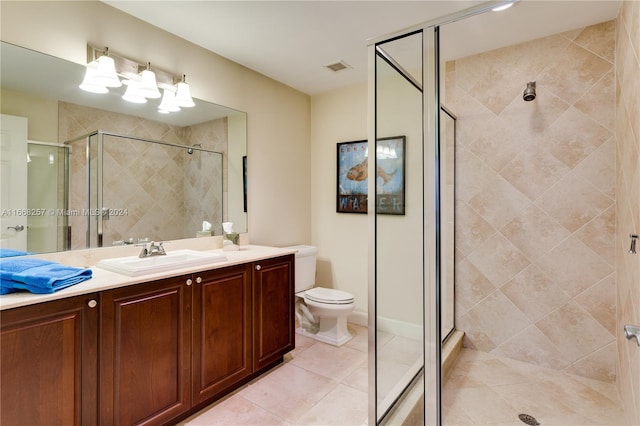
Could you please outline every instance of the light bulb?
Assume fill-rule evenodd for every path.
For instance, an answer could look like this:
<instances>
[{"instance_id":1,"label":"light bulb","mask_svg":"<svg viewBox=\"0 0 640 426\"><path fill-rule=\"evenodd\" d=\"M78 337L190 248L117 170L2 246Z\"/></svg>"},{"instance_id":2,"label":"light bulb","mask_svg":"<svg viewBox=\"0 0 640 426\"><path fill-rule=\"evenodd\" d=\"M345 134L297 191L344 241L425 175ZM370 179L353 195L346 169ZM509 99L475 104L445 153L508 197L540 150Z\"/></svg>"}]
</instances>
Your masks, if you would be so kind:
<instances>
[{"instance_id":1,"label":"light bulb","mask_svg":"<svg viewBox=\"0 0 640 426\"><path fill-rule=\"evenodd\" d=\"M98 70L99 64L95 61L91 61L86 67L85 76L82 82L79 86L82 90L93 93L103 94L108 92L107 87L103 84L97 83L95 78L98 74Z\"/></svg>"},{"instance_id":2,"label":"light bulb","mask_svg":"<svg viewBox=\"0 0 640 426\"><path fill-rule=\"evenodd\" d=\"M107 87L120 87L122 84L117 75L113 58L106 56L100 56L96 61L98 65L97 73L94 79L95 83L101 84Z\"/></svg>"},{"instance_id":3,"label":"light bulb","mask_svg":"<svg viewBox=\"0 0 640 426\"><path fill-rule=\"evenodd\" d=\"M121 97L126 101L134 103L146 103L147 99L143 96L138 93L139 86L138 82L132 80L128 80L127 85L128 85L124 95Z\"/></svg>"},{"instance_id":4,"label":"light bulb","mask_svg":"<svg viewBox=\"0 0 640 426\"><path fill-rule=\"evenodd\" d=\"M186 81L186 77L183 73L182 81L177 84L177 89L175 97L175 101L178 106L183 107L192 107L196 105L194 103L190 93L190 88Z\"/></svg>"},{"instance_id":5,"label":"light bulb","mask_svg":"<svg viewBox=\"0 0 640 426\"><path fill-rule=\"evenodd\" d=\"M141 72L141 81L138 88L138 94L147 98L160 98L162 95L158 89L155 74L152 70L147 69Z\"/></svg>"},{"instance_id":6,"label":"light bulb","mask_svg":"<svg viewBox=\"0 0 640 426\"><path fill-rule=\"evenodd\" d=\"M180 111L180 107L176 104L175 99L175 95L173 91L165 88L163 91L163 95L162 100L159 106L159 110L161 113L170 112L175 112Z\"/></svg>"}]
</instances>

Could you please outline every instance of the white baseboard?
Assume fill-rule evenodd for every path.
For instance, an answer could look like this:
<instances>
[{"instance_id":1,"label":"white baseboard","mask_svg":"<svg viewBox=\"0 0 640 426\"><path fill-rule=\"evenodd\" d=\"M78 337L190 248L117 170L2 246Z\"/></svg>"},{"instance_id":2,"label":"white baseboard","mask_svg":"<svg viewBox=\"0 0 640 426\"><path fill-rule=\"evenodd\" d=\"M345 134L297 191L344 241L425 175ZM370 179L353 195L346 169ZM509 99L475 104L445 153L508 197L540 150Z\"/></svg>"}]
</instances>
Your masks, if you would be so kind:
<instances>
[{"instance_id":1,"label":"white baseboard","mask_svg":"<svg viewBox=\"0 0 640 426\"><path fill-rule=\"evenodd\" d=\"M378 329L380 331L388 332L396 335L418 340L423 339L423 331L420 325L405 322L389 318L379 317L377 321ZM353 311L348 318L348 322L359 326L368 327L368 316L367 312L361 311Z\"/></svg>"}]
</instances>

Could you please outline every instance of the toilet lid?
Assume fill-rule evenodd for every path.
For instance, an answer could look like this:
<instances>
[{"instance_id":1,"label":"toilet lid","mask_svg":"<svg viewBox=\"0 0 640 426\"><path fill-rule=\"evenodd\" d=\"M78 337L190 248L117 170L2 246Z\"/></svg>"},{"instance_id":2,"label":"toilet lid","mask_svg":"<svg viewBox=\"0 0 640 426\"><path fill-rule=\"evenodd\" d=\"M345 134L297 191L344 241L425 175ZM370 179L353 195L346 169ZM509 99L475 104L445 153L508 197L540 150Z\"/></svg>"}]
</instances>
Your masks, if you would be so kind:
<instances>
[{"instance_id":1,"label":"toilet lid","mask_svg":"<svg viewBox=\"0 0 640 426\"><path fill-rule=\"evenodd\" d=\"M321 287L317 287L310 289L305 292L305 297L312 301L319 303L334 304L346 304L353 303L354 299L350 293L334 289L330 289Z\"/></svg>"}]
</instances>

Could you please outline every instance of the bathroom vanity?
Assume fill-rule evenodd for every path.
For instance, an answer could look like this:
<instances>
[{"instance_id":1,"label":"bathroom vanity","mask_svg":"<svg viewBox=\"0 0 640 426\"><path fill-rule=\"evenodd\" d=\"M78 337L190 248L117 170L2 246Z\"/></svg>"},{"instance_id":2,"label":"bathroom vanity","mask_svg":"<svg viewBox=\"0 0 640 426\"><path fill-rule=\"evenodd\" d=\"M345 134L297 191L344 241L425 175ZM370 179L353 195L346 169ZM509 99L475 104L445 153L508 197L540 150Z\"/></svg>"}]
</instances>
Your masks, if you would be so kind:
<instances>
[{"instance_id":1,"label":"bathroom vanity","mask_svg":"<svg viewBox=\"0 0 640 426\"><path fill-rule=\"evenodd\" d=\"M131 425L136 424L170 424L206 406L282 361L285 354L294 348L294 255L276 250L255 250L259 255L233 254L228 261L195 270L157 276L131 278L94 268L94 279L82 284L88 292L70 297L4 309L0 312L1 330L1 424L6 425L33 424ZM101 288L111 278L119 282L115 288Z\"/></svg>"}]
</instances>

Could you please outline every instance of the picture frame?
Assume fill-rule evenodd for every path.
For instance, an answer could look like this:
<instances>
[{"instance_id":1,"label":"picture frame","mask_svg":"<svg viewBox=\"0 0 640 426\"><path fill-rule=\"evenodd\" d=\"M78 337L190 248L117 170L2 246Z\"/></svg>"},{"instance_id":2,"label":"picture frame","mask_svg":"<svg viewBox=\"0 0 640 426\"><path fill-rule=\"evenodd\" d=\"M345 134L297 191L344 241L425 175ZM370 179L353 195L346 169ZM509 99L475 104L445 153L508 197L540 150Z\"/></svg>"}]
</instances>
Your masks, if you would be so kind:
<instances>
[{"instance_id":1,"label":"picture frame","mask_svg":"<svg viewBox=\"0 0 640 426\"><path fill-rule=\"evenodd\" d=\"M339 142L337 146L336 213L355 213L366 214L368 198L368 142L364 140L347 142ZM376 144L376 214L405 215L405 136L379 138Z\"/></svg>"},{"instance_id":2,"label":"picture frame","mask_svg":"<svg viewBox=\"0 0 640 426\"><path fill-rule=\"evenodd\" d=\"M247 210L247 156L243 156L242 159L243 181L243 203L244 211L246 214Z\"/></svg>"}]
</instances>

